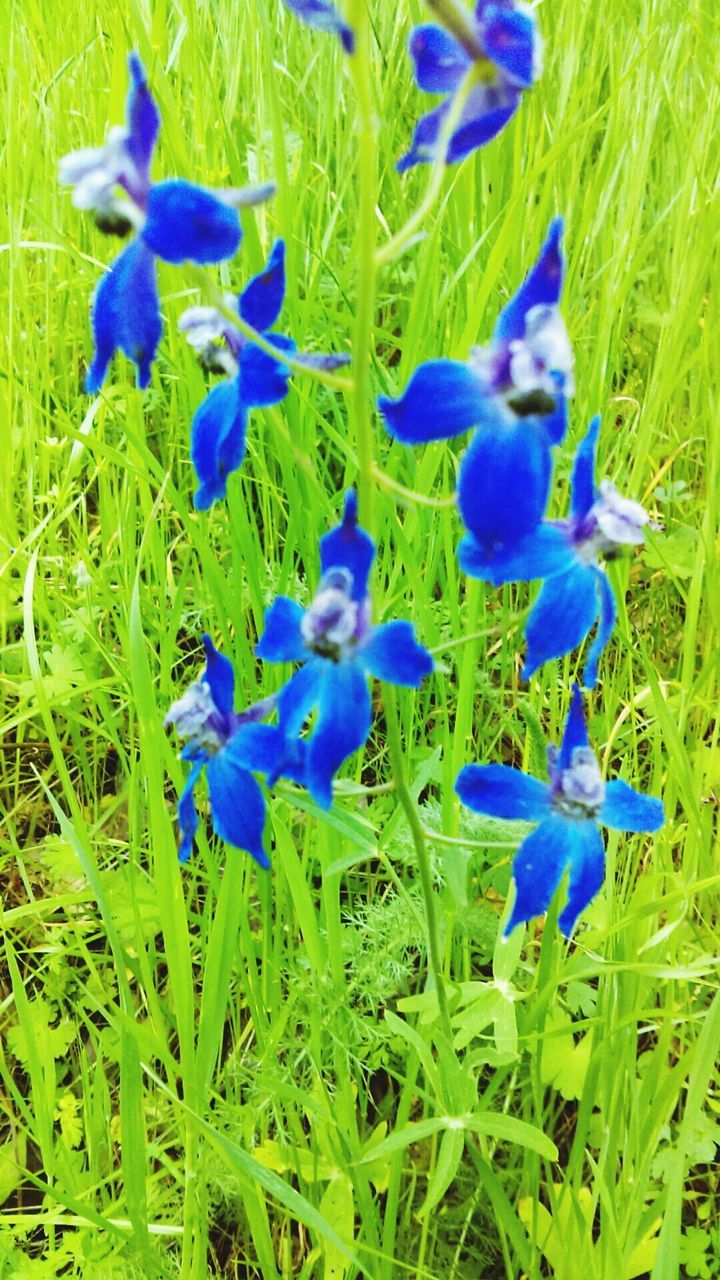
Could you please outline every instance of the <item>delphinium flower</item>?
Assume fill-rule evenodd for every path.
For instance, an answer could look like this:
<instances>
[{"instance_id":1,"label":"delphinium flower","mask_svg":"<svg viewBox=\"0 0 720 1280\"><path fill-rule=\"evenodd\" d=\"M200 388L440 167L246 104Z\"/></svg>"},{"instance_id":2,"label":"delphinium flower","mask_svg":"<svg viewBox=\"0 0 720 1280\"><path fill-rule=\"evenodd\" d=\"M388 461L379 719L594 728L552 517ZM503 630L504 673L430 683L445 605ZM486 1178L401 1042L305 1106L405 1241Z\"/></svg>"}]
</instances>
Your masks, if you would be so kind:
<instances>
[{"instance_id":1,"label":"delphinium flower","mask_svg":"<svg viewBox=\"0 0 720 1280\"><path fill-rule=\"evenodd\" d=\"M196 411L191 428L191 456L199 483L194 499L196 508L203 510L225 497L228 475L241 466L245 454L247 413L250 408L276 405L287 395L290 367L268 353L245 335L230 319L233 312L276 348L294 357L308 368L332 370L348 362L349 356L299 353L292 338L271 330L282 309L285 290L285 244L280 238L273 246L264 269L250 281L238 298L226 295L224 312L212 306L197 306L184 311L179 325L207 370L226 373L227 378L212 389Z\"/></svg>"},{"instance_id":2,"label":"delphinium flower","mask_svg":"<svg viewBox=\"0 0 720 1280\"><path fill-rule=\"evenodd\" d=\"M455 784L461 802L479 813L502 819L515 819L539 824L520 846L513 862L515 903L504 933L509 934L516 926L546 912L565 872L569 870L567 902L559 916L560 929L568 936L573 932L578 916L598 892L605 876L605 857L600 825L623 832L654 833L664 825L662 801L639 794L622 779L603 782L598 762L588 742L580 689L575 685L561 747L549 746L547 751L549 782L543 782L511 767L497 764L464 766Z\"/></svg>"},{"instance_id":3,"label":"delphinium flower","mask_svg":"<svg viewBox=\"0 0 720 1280\"><path fill-rule=\"evenodd\" d=\"M309 26L319 30L331 32L338 35L346 52L351 55L354 51L355 42L353 28L342 19L335 6L328 0L284 0L285 5L292 13Z\"/></svg>"},{"instance_id":4,"label":"delphinium flower","mask_svg":"<svg viewBox=\"0 0 720 1280\"><path fill-rule=\"evenodd\" d=\"M495 584L544 578L543 584L525 626L528 649L523 675L527 680L546 660L563 656L581 645L597 621L598 631L589 651L583 678L584 687L591 688L596 684L599 659L613 632L617 611L612 586L598 560L616 558L624 549L642 543L651 519L639 503L622 497L612 482L604 479L597 488L594 482L595 460L600 418L595 416L577 450L571 485L571 514L566 520L544 521L535 530L495 556L489 566L485 552L471 533L460 544L459 558L462 569L472 576L489 579Z\"/></svg>"},{"instance_id":5,"label":"delphinium flower","mask_svg":"<svg viewBox=\"0 0 720 1280\"><path fill-rule=\"evenodd\" d=\"M424 92L446 94L443 103L418 121L410 149L398 163L400 173L419 163L440 160L450 163L460 160L495 137L509 121L518 108L523 92L535 82L541 71L541 43L532 9L516 0L479 0L472 13L461 0L427 0L443 26L430 23L415 27L408 42L417 85ZM446 117L453 109L455 95L470 73L474 79L443 154L441 144Z\"/></svg>"},{"instance_id":6,"label":"delphinium flower","mask_svg":"<svg viewBox=\"0 0 720 1280\"><path fill-rule=\"evenodd\" d=\"M136 364L138 386L147 387L162 328L156 278L155 257L174 264L187 260L201 264L217 263L233 256L242 240L238 206L267 198L274 188L267 186L216 193L179 178L151 183L150 167L161 120L138 55L134 52L129 55L130 88L126 108L126 126L111 129L105 146L72 152L60 161L60 181L72 187L75 206L93 211L99 228L109 234L126 235L133 227L137 232L97 287L93 303L92 320L96 351L84 385L91 394L100 390L114 351L119 348Z\"/></svg>"},{"instance_id":7,"label":"delphinium flower","mask_svg":"<svg viewBox=\"0 0 720 1280\"><path fill-rule=\"evenodd\" d=\"M179 857L182 862L189 858L198 824L194 790L202 772L206 772L213 829L221 839L248 852L262 868L271 865L263 847L265 803L261 789L251 770L266 771L266 733L272 742L277 730L258 724L273 710L274 698L268 698L238 714L234 710L234 670L231 662L214 647L209 635L202 638L206 661L203 673L171 707L165 719L166 726L174 726L180 738L187 742L180 755L191 763L190 773L179 800L178 818L181 834Z\"/></svg>"},{"instance_id":8,"label":"delphinium flower","mask_svg":"<svg viewBox=\"0 0 720 1280\"><path fill-rule=\"evenodd\" d=\"M399 399L379 398L378 405L391 435L404 444L414 445L449 438L475 427L471 443L461 463L458 484L458 503L464 522L491 559L500 549L535 530L546 509L552 473L551 446L562 442L567 424L567 397L573 393L572 352L558 305L565 271L561 248L562 218L554 218L535 266L498 318L490 345L473 351L469 361L435 359L419 366Z\"/></svg>"},{"instance_id":9,"label":"delphinium flower","mask_svg":"<svg viewBox=\"0 0 720 1280\"><path fill-rule=\"evenodd\" d=\"M413 626L403 619L373 626L367 580L375 557L375 542L358 524L356 492L350 490L346 495L342 523L320 540L321 581L312 603L305 611L288 597L279 596L266 611L264 632L255 652L269 662L299 662L304 663L278 694L279 727L282 737L275 773L298 769L297 750L305 750L304 784L320 807L329 808L332 803L332 778L345 760L367 741L371 725L371 705L367 675L401 686L417 687L433 668L432 655L415 640ZM314 727L308 739L298 738L313 709L318 709Z\"/></svg>"}]
</instances>

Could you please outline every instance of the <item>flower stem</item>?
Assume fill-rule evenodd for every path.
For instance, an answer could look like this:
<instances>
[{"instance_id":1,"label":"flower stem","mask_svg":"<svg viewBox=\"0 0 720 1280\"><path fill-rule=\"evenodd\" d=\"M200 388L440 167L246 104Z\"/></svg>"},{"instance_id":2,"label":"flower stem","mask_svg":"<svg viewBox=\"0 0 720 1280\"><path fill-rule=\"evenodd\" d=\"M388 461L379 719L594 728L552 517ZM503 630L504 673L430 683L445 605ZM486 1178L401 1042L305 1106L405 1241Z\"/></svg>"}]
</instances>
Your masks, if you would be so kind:
<instances>
[{"instance_id":1,"label":"flower stem","mask_svg":"<svg viewBox=\"0 0 720 1280\"><path fill-rule=\"evenodd\" d=\"M429 964L437 996L441 1026L444 1035L451 1044L453 1036L448 1007L439 946L434 892L424 829L417 807L406 782L403 761L403 752L394 687L388 684L384 684L384 705L387 728L388 750L398 798L407 818L415 849L425 908L427 931Z\"/></svg>"},{"instance_id":2,"label":"flower stem","mask_svg":"<svg viewBox=\"0 0 720 1280\"><path fill-rule=\"evenodd\" d=\"M365 0L352 0L350 17L356 38L355 51L348 61L357 97L358 115L358 176L359 182L357 308L353 341L354 385L351 395L351 410L354 427L359 469L358 485L360 518L363 525L369 532L373 533L373 493L374 489L372 424L369 410L370 390L370 368L376 284L375 248L377 235L376 205L377 201L377 161L376 130L372 99L370 55L370 27Z\"/></svg>"},{"instance_id":3,"label":"flower stem","mask_svg":"<svg viewBox=\"0 0 720 1280\"><path fill-rule=\"evenodd\" d=\"M458 42L469 56L475 60L486 60L487 56L481 44L476 30L473 24L472 16L466 5L459 0L426 0L427 4L442 25Z\"/></svg>"}]
</instances>

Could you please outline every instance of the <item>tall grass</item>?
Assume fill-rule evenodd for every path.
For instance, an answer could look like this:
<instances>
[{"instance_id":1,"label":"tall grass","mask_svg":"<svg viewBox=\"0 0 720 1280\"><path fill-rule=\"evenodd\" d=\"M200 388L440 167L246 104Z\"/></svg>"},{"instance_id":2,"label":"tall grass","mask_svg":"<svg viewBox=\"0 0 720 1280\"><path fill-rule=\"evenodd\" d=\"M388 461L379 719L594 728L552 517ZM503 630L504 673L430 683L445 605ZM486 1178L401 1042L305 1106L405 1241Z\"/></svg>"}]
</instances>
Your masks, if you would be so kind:
<instances>
[{"instance_id":1,"label":"tall grass","mask_svg":"<svg viewBox=\"0 0 720 1280\"><path fill-rule=\"evenodd\" d=\"M193 863L178 867L173 812L184 770L161 726L168 704L199 670L199 633L207 628L233 658L247 702L281 681L252 656L265 605L279 589L306 601L318 580L317 546L359 465L342 396L299 377L282 407L252 413L246 465L209 516L194 513L187 433L205 383L175 324L196 294L179 272L160 267L166 331L150 391L138 393L122 361L97 401L80 392L89 349L88 298L114 251L56 185L57 159L122 120L128 48L140 50L163 118L156 169L218 186L275 177L277 199L246 217L241 256L217 271L225 287L240 287L278 234L288 241L288 291L282 326L307 350L349 349L358 291L356 102L339 46L295 24L277 0L8 1L2 269L8 304L2 356L5 429L0 433L3 680L0 864L4 900L0 995L0 1277L325 1277L607 1280L720 1274L715 1149L718 1103L717 865L720 407L718 17L708 0L613 0L602 6L547 0L538 9L546 44L545 75L501 138L448 175L421 239L379 274L370 393L395 393L419 361L488 340L498 308L523 277L556 210L567 217L565 311L575 350L577 390L558 491L564 502L570 452L594 411L603 412L601 469L665 525L641 554L611 570L624 608L590 711L590 734L606 770L665 800L668 823L657 839L610 837L606 885L571 946L548 923L495 944L517 834L459 813L451 783L464 762L497 759L539 769L542 736L558 740L575 662L548 665L527 689L518 678L526 587L486 588L458 574L456 512L403 500L398 487L441 498L452 493L459 445L403 450L377 428L375 615L407 615L438 660L437 676L399 704L405 772L428 830L453 1028L474 1086L433 1029L422 902L412 844L390 777L381 705L369 746L346 772L329 815L286 785L271 802L272 876L201 831ZM404 42L423 5L369 2L379 156L378 244L399 229L424 193L428 172L394 173L423 102L412 84ZM442 1116L475 1116L461 1132Z\"/></svg>"}]
</instances>

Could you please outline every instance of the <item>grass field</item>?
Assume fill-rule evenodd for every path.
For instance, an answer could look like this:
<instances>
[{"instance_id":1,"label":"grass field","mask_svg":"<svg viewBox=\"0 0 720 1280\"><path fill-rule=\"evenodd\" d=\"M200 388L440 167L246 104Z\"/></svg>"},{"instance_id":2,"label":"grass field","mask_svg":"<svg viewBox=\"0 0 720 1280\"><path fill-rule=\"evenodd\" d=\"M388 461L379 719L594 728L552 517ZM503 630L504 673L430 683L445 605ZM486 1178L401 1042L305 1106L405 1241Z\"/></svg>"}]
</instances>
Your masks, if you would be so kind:
<instances>
[{"instance_id":1,"label":"grass field","mask_svg":"<svg viewBox=\"0 0 720 1280\"><path fill-rule=\"evenodd\" d=\"M420 231L372 275L367 256L404 227L434 178L426 167L399 177L393 168L429 100L414 87L405 48L411 25L428 15L418 0L367 0L372 102L359 138L356 88L338 40L300 26L277 0L5 0L5 219L0 266L8 303L0 363L5 410L0 442L2 689L0 1044L0 1280L159 1278L442 1280L630 1280L720 1276L718 1192L720 998L718 976L720 301L719 17L711 0L542 0L545 72L503 135L445 175ZM463 439L409 450L390 440L373 408L377 394L398 394L418 362L488 341L498 311L531 265L555 212L565 214L568 267L563 306L577 361L570 434L556 461L556 512L565 513L571 453L593 413L602 412L601 469L665 527L609 570L622 610L589 707L589 730L604 771L664 800L667 824L658 837L608 835L606 882L570 944L554 928L554 915L497 942L518 829L460 811L452 783L465 762L499 760L542 773L543 738L558 741L579 662L564 658L521 683L522 625L534 587L489 587L461 576L455 555L461 525L451 500ZM225 288L241 288L280 234L288 244L288 291L280 328L308 351L355 351L353 395L297 375L283 405L251 413L246 462L210 514L194 512L188 429L206 381L176 326L180 311L199 299L194 274L159 265L165 331L150 389L140 393L123 358L97 398L81 392L91 348L88 307L98 277L117 251L57 184L57 160L123 120L128 50L139 50L163 119L154 171L218 187L275 178L277 197L245 215L241 254L212 272ZM419 693L374 691L376 719L368 746L345 769L329 814L287 782L269 800L270 875L217 840L203 821L193 861L178 865L175 801L186 771L162 717L199 670L204 629L233 657L243 705L276 689L289 673L254 658L265 606L279 590L307 603L319 579L317 539L334 523L370 438L378 474L372 502L374 616L411 618L438 665ZM404 774L428 835L436 924L456 1047L442 1034L428 969L427 919L415 851L390 765L386 724L399 723ZM363 0L349 0L350 19L365 24Z\"/></svg>"}]
</instances>

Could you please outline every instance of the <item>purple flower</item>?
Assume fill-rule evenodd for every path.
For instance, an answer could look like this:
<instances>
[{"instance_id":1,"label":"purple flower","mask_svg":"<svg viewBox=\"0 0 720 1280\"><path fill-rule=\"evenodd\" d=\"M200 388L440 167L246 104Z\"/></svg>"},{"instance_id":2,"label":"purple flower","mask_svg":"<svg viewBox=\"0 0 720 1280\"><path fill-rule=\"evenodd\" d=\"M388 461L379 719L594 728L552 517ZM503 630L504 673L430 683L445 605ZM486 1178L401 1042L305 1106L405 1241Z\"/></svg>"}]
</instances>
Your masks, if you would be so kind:
<instances>
[{"instance_id":1,"label":"purple flower","mask_svg":"<svg viewBox=\"0 0 720 1280\"><path fill-rule=\"evenodd\" d=\"M225 498L228 476L241 466L245 454L247 413L250 408L275 405L287 395L290 367L269 354L250 339L218 308L197 305L185 311L180 320L180 328L206 368L228 376L211 390L194 415L191 431L191 456L199 483L194 500L196 508L202 510ZM234 312L275 347L311 368L334 369L348 363L348 355L299 354L293 339L272 330L282 308L285 291L285 244L279 238L273 246L264 269L250 281L239 297L226 295L226 311Z\"/></svg>"},{"instance_id":2,"label":"purple flower","mask_svg":"<svg viewBox=\"0 0 720 1280\"><path fill-rule=\"evenodd\" d=\"M560 929L568 936L573 932L578 916L598 892L604 880L605 860L600 825L626 832L657 832L665 823L662 801L641 795L620 778L605 784L596 758L588 743L580 689L575 686L561 747L548 746L549 781L545 783L510 767L496 764L464 766L458 777L455 789L462 803L479 813L502 819L516 819L538 824L518 849L512 868L516 893L512 914L505 929L506 936L519 924L546 912L565 872L569 870L568 899L559 917Z\"/></svg>"},{"instance_id":3,"label":"purple flower","mask_svg":"<svg viewBox=\"0 0 720 1280\"><path fill-rule=\"evenodd\" d=\"M612 483L604 479L597 488L594 482L595 456L601 418L595 416L577 450L572 480L571 516L566 520L543 521L536 529L501 548L488 551L471 532L462 540L459 550L460 567L470 575L499 584L543 578L543 585L525 626L528 648L523 675L527 680L545 661L563 656L581 645L595 624L599 626L588 656L582 682L587 689L596 685L599 659L611 636L616 618L616 605L610 581L598 560L616 557L623 549L642 543L650 518L639 503L623 498Z\"/></svg>"},{"instance_id":4,"label":"purple flower","mask_svg":"<svg viewBox=\"0 0 720 1280\"><path fill-rule=\"evenodd\" d=\"M554 218L537 261L518 291L501 312L489 346L475 349L467 363L443 358L419 365L399 399L381 397L377 403L391 435L404 444L417 444L451 437L475 427L474 435L460 467L457 499L464 522L482 545L490 548L517 540L535 530L546 508L552 473L551 446L562 442L567 425L567 397L573 393L572 352L559 308L564 269L561 247L562 218Z\"/></svg>"},{"instance_id":5,"label":"purple flower","mask_svg":"<svg viewBox=\"0 0 720 1280\"><path fill-rule=\"evenodd\" d=\"M279 726L283 738L269 782L281 772L304 770L304 784L320 807L329 808L332 803L332 778L345 760L366 742L371 726L371 705L367 680L368 674L397 685L417 687L433 668L432 656L416 641L411 623L398 620L377 626L372 625L367 579L375 557L375 543L358 524L356 493L351 489L346 495L343 518L339 526L320 539L320 556L322 575L316 595L306 611L288 597L279 596L265 613L265 630L256 648L257 655L270 662L299 662L303 664L278 694ZM317 717L311 734L306 740L299 737L308 716L316 707Z\"/></svg>"},{"instance_id":6,"label":"purple flower","mask_svg":"<svg viewBox=\"0 0 720 1280\"><path fill-rule=\"evenodd\" d=\"M73 152L60 161L60 182L72 186L75 206L94 211L98 226L106 233L124 235L134 226L138 234L121 253L98 286L93 303L92 320L96 351L84 385L90 394L100 390L114 351L119 348L136 364L138 386L147 387L162 328L156 278L155 257L174 264L189 260L200 264L215 263L233 256L241 242L241 226L237 206L268 197L271 187L216 193L178 178L152 184L150 166L160 124L158 111L149 90L144 68L136 52L129 54L130 87L126 111L126 126L111 129L106 146Z\"/></svg>"},{"instance_id":7,"label":"purple flower","mask_svg":"<svg viewBox=\"0 0 720 1280\"><path fill-rule=\"evenodd\" d=\"M541 43L532 9L516 0L479 0L473 14L458 0L434 0L433 6L444 25L426 24L414 28L408 43L417 85L424 92L446 94L445 98L437 108L421 118L416 126L410 150L397 162L400 173L417 164L439 160L450 163L460 160L495 137L509 121L517 109L524 90L530 87L540 75ZM446 118L453 107L454 97L464 80L472 73L474 80L444 154L441 148L441 137Z\"/></svg>"},{"instance_id":8,"label":"purple flower","mask_svg":"<svg viewBox=\"0 0 720 1280\"><path fill-rule=\"evenodd\" d=\"M333 33L338 35L346 53L350 54L354 53L354 33L352 27L341 18L334 4L327 0L284 0L286 7L296 16L307 25L316 29Z\"/></svg>"}]
</instances>

